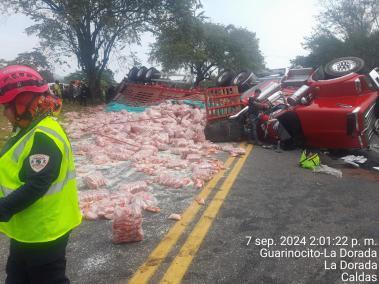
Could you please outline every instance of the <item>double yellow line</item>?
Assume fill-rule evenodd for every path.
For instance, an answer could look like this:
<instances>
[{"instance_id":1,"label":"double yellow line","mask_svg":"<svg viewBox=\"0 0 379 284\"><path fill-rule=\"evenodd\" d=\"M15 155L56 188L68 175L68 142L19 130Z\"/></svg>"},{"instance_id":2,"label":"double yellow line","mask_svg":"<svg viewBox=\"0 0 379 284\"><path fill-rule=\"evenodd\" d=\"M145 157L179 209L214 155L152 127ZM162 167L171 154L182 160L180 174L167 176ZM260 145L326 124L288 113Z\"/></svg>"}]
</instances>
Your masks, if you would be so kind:
<instances>
[{"instance_id":1,"label":"double yellow line","mask_svg":"<svg viewBox=\"0 0 379 284\"><path fill-rule=\"evenodd\" d=\"M235 165L228 176L223 183L196 225L192 231L184 244L162 278L161 283L180 283L200 246L220 208L228 194L249 154L252 150L252 146L248 145L246 149L246 153L243 157L238 159ZM202 207L194 200L182 215L182 220L176 223L152 252L145 263L140 266L136 272L127 283L136 284L147 283L153 277L161 263L167 256L179 239L187 227L192 221ZM213 188L217 185L219 181L224 175L226 171L237 158L231 156L225 163L225 170L220 171L205 187L199 195L206 200Z\"/></svg>"}]
</instances>

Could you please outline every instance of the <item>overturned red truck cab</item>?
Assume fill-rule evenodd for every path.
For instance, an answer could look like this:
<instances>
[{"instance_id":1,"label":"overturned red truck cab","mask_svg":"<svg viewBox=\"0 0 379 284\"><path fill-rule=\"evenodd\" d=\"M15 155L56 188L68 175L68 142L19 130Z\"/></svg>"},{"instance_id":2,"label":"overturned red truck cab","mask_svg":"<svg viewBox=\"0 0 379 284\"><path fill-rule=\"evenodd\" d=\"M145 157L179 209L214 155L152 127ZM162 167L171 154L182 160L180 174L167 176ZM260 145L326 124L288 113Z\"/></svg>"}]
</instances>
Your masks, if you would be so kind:
<instances>
[{"instance_id":1,"label":"overturned red truck cab","mask_svg":"<svg viewBox=\"0 0 379 284\"><path fill-rule=\"evenodd\" d=\"M276 79L259 84L243 94L243 100L246 104L248 97L252 95L256 88L262 88L262 92L258 97L258 101L270 103L271 107L270 112L262 115L260 121L259 134L263 140L280 140L284 143L291 143L301 146L335 149L346 149L365 148L369 147L371 139L379 132L379 68L374 69L368 74L360 74L359 70L363 69L363 61L354 57L337 59L315 70L310 68L290 69L280 81Z\"/></svg>"}]
</instances>

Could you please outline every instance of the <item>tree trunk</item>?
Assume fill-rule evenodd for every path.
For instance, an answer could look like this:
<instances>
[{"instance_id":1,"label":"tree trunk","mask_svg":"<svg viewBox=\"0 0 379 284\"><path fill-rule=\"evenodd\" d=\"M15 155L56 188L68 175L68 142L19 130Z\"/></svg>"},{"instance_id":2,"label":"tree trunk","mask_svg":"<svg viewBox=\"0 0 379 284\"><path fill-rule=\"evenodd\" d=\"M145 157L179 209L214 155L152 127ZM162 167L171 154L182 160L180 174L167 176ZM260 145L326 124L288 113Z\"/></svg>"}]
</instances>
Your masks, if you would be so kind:
<instances>
[{"instance_id":1,"label":"tree trunk","mask_svg":"<svg viewBox=\"0 0 379 284\"><path fill-rule=\"evenodd\" d=\"M199 87L197 86L201 83L200 82L204 80L204 76L200 75L198 75L197 74L196 79L194 83L194 87Z\"/></svg>"},{"instance_id":2,"label":"tree trunk","mask_svg":"<svg viewBox=\"0 0 379 284\"><path fill-rule=\"evenodd\" d=\"M102 101L103 101L103 99L101 95L100 80L101 75L97 73L100 73L95 69L90 68L93 70L87 70L86 72L86 76L88 81L89 93L90 102L93 103L98 103Z\"/></svg>"},{"instance_id":3,"label":"tree trunk","mask_svg":"<svg viewBox=\"0 0 379 284\"><path fill-rule=\"evenodd\" d=\"M200 65L200 67L196 67L196 72L195 70L196 78L196 79L194 83L194 87L198 87L198 86L203 79L204 81L205 75L203 71L202 73L201 67Z\"/></svg>"}]
</instances>

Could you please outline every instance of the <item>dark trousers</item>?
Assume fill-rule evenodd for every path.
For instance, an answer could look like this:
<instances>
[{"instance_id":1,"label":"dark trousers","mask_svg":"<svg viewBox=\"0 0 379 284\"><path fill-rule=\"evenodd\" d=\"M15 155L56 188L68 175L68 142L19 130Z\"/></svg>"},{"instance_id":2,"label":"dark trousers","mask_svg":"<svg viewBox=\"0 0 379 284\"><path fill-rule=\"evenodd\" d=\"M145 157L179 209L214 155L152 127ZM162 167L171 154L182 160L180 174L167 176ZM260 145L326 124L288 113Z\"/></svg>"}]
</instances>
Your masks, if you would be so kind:
<instances>
[{"instance_id":1,"label":"dark trousers","mask_svg":"<svg viewBox=\"0 0 379 284\"><path fill-rule=\"evenodd\" d=\"M10 252L6 268L7 277L5 284L66 284L70 283L69 279L65 276L66 262L65 253L69 235L69 233L53 241L44 243L22 243L15 240L11 239L10 244Z\"/></svg>"},{"instance_id":2,"label":"dark trousers","mask_svg":"<svg viewBox=\"0 0 379 284\"><path fill-rule=\"evenodd\" d=\"M255 141L255 142L259 141L258 133L257 132L257 128L259 120L259 114L254 113L250 113L249 115L250 121L250 127L251 125L250 134L250 140Z\"/></svg>"},{"instance_id":3,"label":"dark trousers","mask_svg":"<svg viewBox=\"0 0 379 284\"><path fill-rule=\"evenodd\" d=\"M80 95L79 98L79 104L85 106L87 106L87 97L82 95Z\"/></svg>"}]
</instances>

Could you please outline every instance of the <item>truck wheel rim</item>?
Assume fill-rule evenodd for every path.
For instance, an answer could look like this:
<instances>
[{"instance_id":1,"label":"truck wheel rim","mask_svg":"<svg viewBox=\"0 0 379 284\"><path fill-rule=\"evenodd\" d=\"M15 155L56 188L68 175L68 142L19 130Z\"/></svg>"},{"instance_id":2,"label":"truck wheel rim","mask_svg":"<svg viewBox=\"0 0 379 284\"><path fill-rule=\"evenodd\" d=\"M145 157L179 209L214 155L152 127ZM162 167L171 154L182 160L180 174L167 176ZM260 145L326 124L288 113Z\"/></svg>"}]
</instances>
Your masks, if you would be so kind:
<instances>
[{"instance_id":1,"label":"truck wheel rim","mask_svg":"<svg viewBox=\"0 0 379 284\"><path fill-rule=\"evenodd\" d=\"M356 62L352 60L346 59L347 60L343 60L336 62L335 63L331 65L331 69L336 72L344 72L352 70L357 66Z\"/></svg>"}]
</instances>

